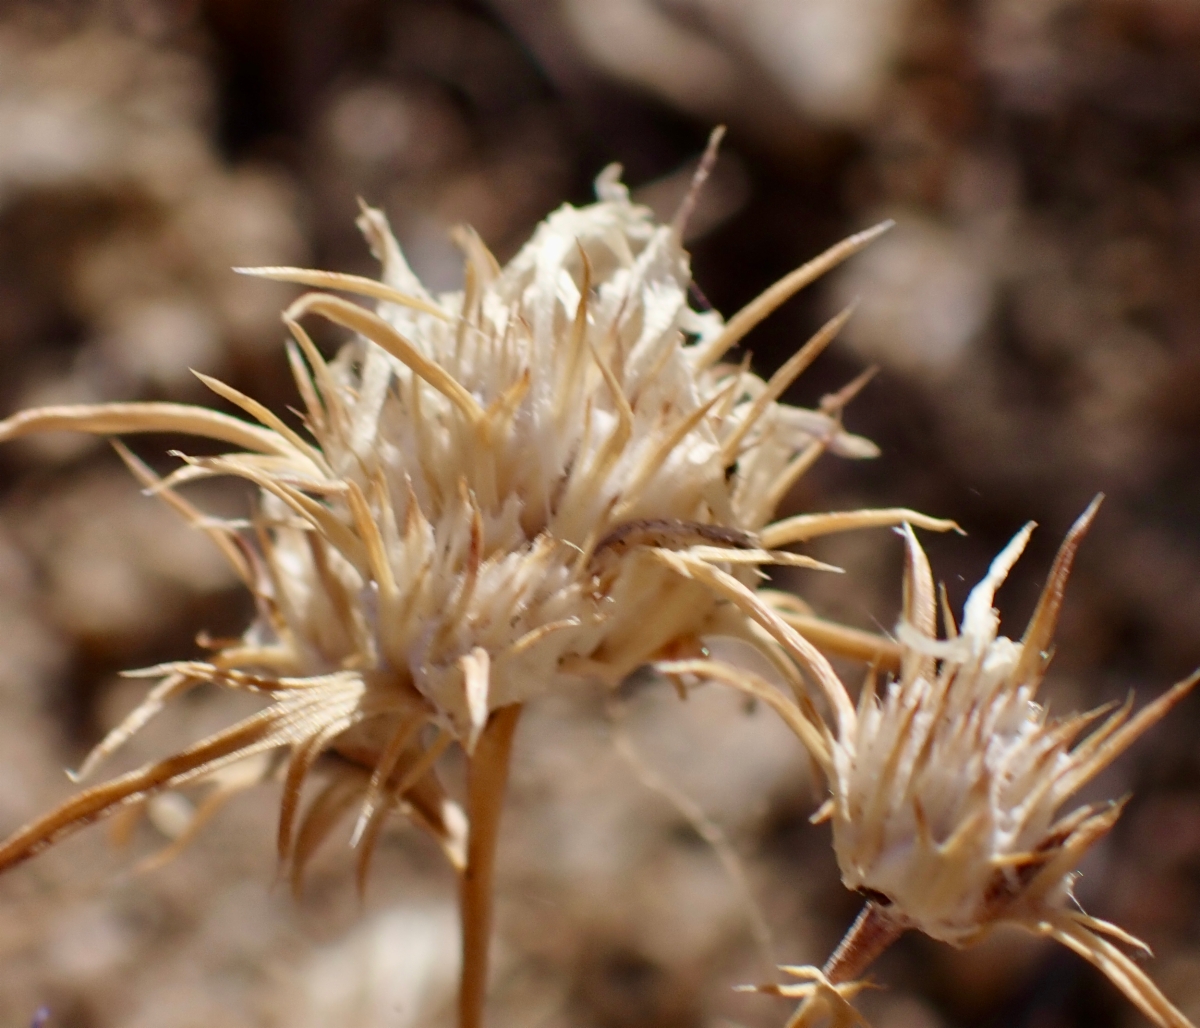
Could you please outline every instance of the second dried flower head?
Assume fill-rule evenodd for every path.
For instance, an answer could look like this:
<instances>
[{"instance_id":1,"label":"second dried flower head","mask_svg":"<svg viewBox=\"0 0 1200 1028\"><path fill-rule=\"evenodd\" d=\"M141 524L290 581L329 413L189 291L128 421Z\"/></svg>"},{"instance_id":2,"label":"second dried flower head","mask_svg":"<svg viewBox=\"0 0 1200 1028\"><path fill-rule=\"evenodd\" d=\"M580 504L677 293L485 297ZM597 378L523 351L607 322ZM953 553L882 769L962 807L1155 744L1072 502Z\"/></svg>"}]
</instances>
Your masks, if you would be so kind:
<instances>
[{"instance_id":1,"label":"second dried flower head","mask_svg":"<svg viewBox=\"0 0 1200 1028\"><path fill-rule=\"evenodd\" d=\"M792 1022L794 1028L830 1021L845 1026L861 1020L848 1001L861 986L855 979L902 933L911 929L956 946L970 945L1004 924L1058 940L1099 968L1159 1028L1190 1028L1190 1022L1168 1001L1121 945L1146 954L1146 946L1118 927L1078 910L1071 892L1076 870L1086 852L1108 833L1121 813L1123 802L1090 803L1063 812L1064 805L1194 687L1200 674L1184 680L1130 719L1131 701L1104 719L1105 709L1054 720L1037 701L1068 576L1078 546L1096 511L1099 499L1078 520L1061 547L1037 607L1020 642L1001 636L993 596L1022 552L1034 527L1028 524L1000 553L966 602L960 627L943 604L944 638L937 638L938 605L930 567L911 529L904 529L907 557L903 618L897 632L904 651L898 676L878 691L872 674L854 706L828 668L818 669L835 717L830 725L810 707L791 711L827 779L831 795L814 820L832 822L834 848L845 886L868 899L858 919L825 967L792 969L806 982L772 989L804 1000ZM769 684L702 662L674 662L663 667L673 673L717 674L749 691L778 697Z\"/></svg>"}]
</instances>

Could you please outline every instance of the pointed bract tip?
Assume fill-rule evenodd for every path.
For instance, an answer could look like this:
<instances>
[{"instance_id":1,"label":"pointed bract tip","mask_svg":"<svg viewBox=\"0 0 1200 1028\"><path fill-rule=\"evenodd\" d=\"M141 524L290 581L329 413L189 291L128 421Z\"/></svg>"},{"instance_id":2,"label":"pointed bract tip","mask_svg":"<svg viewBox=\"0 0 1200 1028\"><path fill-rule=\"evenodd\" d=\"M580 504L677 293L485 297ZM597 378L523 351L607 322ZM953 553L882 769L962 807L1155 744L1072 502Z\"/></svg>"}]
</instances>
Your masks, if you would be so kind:
<instances>
[{"instance_id":1,"label":"pointed bract tip","mask_svg":"<svg viewBox=\"0 0 1200 1028\"><path fill-rule=\"evenodd\" d=\"M710 134L706 147L698 163L687 191L671 221L671 229L677 241L681 240L698 202L700 194L716 163L721 142L726 132L725 125L717 125Z\"/></svg>"}]
</instances>

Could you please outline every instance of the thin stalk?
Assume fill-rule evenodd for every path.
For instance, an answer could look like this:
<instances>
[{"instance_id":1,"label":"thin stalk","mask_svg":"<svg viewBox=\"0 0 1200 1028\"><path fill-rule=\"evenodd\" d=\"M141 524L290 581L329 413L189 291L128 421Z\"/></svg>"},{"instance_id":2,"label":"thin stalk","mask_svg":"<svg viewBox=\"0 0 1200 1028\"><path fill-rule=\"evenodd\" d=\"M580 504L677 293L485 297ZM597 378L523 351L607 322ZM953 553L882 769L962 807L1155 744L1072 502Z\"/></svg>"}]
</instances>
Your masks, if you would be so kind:
<instances>
[{"instance_id":1,"label":"thin stalk","mask_svg":"<svg viewBox=\"0 0 1200 1028\"><path fill-rule=\"evenodd\" d=\"M514 732L522 709L518 703L494 711L480 735L468 762L466 803L469 827L466 864L460 879L460 912L462 931L462 971L460 985L459 1028L482 1028L487 985L493 906L494 867L500 819L508 777Z\"/></svg>"},{"instance_id":2,"label":"thin stalk","mask_svg":"<svg viewBox=\"0 0 1200 1028\"><path fill-rule=\"evenodd\" d=\"M829 983L834 985L851 981L858 978L905 930L904 924L887 915L885 908L870 900L863 908L858 917L822 970Z\"/></svg>"}]
</instances>

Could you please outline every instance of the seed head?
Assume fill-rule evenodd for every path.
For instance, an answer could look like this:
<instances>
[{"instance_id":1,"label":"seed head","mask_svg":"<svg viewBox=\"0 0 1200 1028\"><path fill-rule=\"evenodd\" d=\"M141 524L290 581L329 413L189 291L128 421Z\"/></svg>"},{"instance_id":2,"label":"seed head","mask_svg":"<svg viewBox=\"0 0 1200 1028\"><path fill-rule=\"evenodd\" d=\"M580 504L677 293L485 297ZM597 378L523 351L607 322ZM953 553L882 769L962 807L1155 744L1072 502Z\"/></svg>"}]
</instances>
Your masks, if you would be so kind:
<instances>
[{"instance_id":1,"label":"seed head","mask_svg":"<svg viewBox=\"0 0 1200 1028\"><path fill-rule=\"evenodd\" d=\"M805 1000L793 1024L814 1024L826 1014L850 1023L845 994L833 987L857 977L900 933L911 928L959 947L972 944L1003 923L1057 939L1102 970L1156 1025L1180 1028L1189 1024L1115 941L1145 953L1145 945L1115 926L1072 909L1071 887L1080 859L1116 822L1124 801L1082 805L1064 812L1063 805L1191 690L1200 676L1188 678L1130 719L1132 699L1105 718L1107 708L1053 720L1036 699L1050 656L1052 637L1075 552L1098 507L1098 498L1075 524L1061 548L1032 618L1020 642L999 635L993 596L1024 549L1034 526L1026 525L999 555L967 600L960 629L944 608L945 638L937 639L937 604L930 567L911 529L903 529L907 550L904 614L897 633L903 650L899 675L879 693L869 679L854 710L844 709L834 728L816 725L820 757L832 794L815 819L832 821L834 847L845 886L868 898L863 913L821 973L806 968Z\"/></svg>"},{"instance_id":2,"label":"seed head","mask_svg":"<svg viewBox=\"0 0 1200 1028\"><path fill-rule=\"evenodd\" d=\"M472 753L493 712L593 680L613 685L647 661L700 653L705 636L730 635L778 650L769 633L801 613L755 592L759 564L823 565L778 547L844 528L909 521L940 530L951 526L905 510L805 516L769 525L777 504L821 452L874 456L874 445L843 430L839 414L861 381L811 411L782 405L781 393L833 338L849 312L830 320L769 382L722 359L754 325L795 291L863 246L887 226L856 235L793 273L729 321L689 306L690 262L681 245L682 218L663 225L632 201L613 170L598 181L599 203L556 210L503 269L469 229L455 236L465 256L463 290L434 297L413 275L381 212L364 207L359 224L382 267L381 281L289 268L258 269L251 274L322 288L299 298L287 311L288 355L303 406L302 430L231 387L201 375L212 390L255 420L165 402L34 409L0 423L0 440L53 428L101 433L184 432L232 444L234 453L184 459L184 466L163 481L121 449L141 482L213 538L254 596L259 614L241 639L200 660L170 663L135 674L156 680L145 702L98 746L79 771L85 777L171 699L200 683L260 693L269 701L261 712L177 754L86 791L0 845L0 867L12 865L63 834L164 789L206 779L249 757L284 779L278 847L296 875L341 814L358 805L361 875L386 813L400 805L436 836L457 866L464 862L465 817L438 781L433 765L452 743ZM175 490L189 481L231 475L256 484L261 494L248 524L206 518ZM357 334L327 363L300 323L316 315ZM340 755L334 776L300 817L300 789L319 757ZM750 602L724 603L731 582ZM330 290L375 301L373 311Z\"/></svg>"}]
</instances>

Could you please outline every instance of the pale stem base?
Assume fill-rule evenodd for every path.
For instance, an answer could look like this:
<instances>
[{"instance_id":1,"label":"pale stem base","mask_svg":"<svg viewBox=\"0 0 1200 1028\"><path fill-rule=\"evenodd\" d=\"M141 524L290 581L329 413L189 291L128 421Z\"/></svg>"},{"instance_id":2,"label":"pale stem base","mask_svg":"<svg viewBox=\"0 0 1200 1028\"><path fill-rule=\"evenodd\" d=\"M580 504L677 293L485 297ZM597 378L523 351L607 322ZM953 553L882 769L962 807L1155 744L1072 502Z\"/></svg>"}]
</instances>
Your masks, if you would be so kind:
<instances>
[{"instance_id":1,"label":"pale stem base","mask_svg":"<svg viewBox=\"0 0 1200 1028\"><path fill-rule=\"evenodd\" d=\"M905 930L903 924L888 916L886 909L870 900L864 907L838 947L823 967L822 971L829 983L834 985L856 980Z\"/></svg>"},{"instance_id":2,"label":"pale stem base","mask_svg":"<svg viewBox=\"0 0 1200 1028\"><path fill-rule=\"evenodd\" d=\"M508 778L514 733L522 707L518 704L494 710L468 762L466 803L469 828L466 864L460 879L460 912L462 931L462 965L459 1008L459 1028L482 1028L487 987L489 948L492 927L494 866L500 819Z\"/></svg>"}]
</instances>

